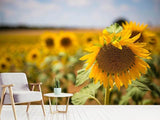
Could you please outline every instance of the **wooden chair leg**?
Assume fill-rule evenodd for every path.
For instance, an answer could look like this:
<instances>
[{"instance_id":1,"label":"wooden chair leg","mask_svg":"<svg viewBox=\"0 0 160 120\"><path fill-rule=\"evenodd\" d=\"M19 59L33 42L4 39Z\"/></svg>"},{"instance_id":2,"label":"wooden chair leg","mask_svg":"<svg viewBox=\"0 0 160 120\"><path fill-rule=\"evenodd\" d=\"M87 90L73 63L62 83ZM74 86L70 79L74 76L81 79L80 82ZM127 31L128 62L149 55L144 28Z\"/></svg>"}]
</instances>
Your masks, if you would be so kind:
<instances>
[{"instance_id":1,"label":"wooden chair leg","mask_svg":"<svg viewBox=\"0 0 160 120\"><path fill-rule=\"evenodd\" d=\"M0 110L0 116L1 114L1 113L3 105L4 98L6 90L6 88L3 88L1 96L1 97Z\"/></svg>"},{"instance_id":2,"label":"wooden chair leg","mask_svg":"<svg viewBox=\"0 0 160 120\"><path fill-rule=\"evenodd\" d=\"M28 103L27 106L26 112L28 112L29 108L29 107L31 103Z\"/></svg>"},{"instance_id":3,"label":"wooden chair leg","mask_svg":"<svg viewBox=\"0 0 160 120\"><path fill-rule=\"evenodd\" d=\"M44 104L43 97L41 101L41 106L43 111L44 117L46 114L45 113Z\"/></svg>"},{"instance_id":4,"label":"wooden chair leg","mask_svg":"<svg viewBox=\"0 0 160 120\"><path fill-rule=\"evenodd\" d=\"M11 102L14 115L15 119L16 120L17 120L15 108L15 105L13 95L12 89L13 88L9 87L9 91Z\"/></svg>"}]
</instances>

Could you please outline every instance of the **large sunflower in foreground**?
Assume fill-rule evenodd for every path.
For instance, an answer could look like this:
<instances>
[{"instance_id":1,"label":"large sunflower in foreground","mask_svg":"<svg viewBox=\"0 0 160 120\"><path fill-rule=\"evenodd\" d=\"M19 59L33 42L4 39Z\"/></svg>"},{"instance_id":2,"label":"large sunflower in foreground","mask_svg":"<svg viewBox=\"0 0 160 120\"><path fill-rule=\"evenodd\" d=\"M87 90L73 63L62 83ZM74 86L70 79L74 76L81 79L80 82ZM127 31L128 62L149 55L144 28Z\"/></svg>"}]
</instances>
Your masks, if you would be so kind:
<instances>
[{"instance_id":1,"label":"large sunflower in foreground","mask_svg":"<svg viewBox=\"0 0 160 120\"><path fill-rule=\"evenodd\" d=\"M135 36L140 33L141 33L140 37L134 42L137 43L135 42L144 43L142 42L147 43L146 48L148 48L150 51L150 49L152 45L153 44L149 44L153 41L152 40L151 38L155 35L153 33L148 30L147 25L148 24L144 25L145 24L140 25L139 22L137 25L136 22L131 22L133 21L129 22L130 23L127 22L124 24L123 25L124 30L131 30L131 34L130 38L134 37Z\"/></svg>"},{"instance_id":2,"label":"large sunflower in foreground","mask_svg":"<svg viewBox=\"0 0 160 120\"><path fill-rule=\"evenodd\" d=\"M86 60L87 65L86 70L91 70L90 75L89 73L89 78L93 78L95 83L99 82L98 81L106 87L109 86L113 89L114 81L119 90L122 85L123 85L127 88L129 83L131 83L131 80L135 80L135 79L140 77L141 73L144 74L149 66L143 59L143 58L148 59L150 59L148 50L144 49L145 44L143 43L135 43L135 41L137 41L141 35L140 33L131 38L131 32L127 30L122 30L122 27L121 27L116 24L115 24L105 30L109 33L103 34L100 38L99 43L87 49L86 50L90 53L80 58L80 60Z\"/></svg>"},{"instance_id":3,"label":"large sunflower in foreground","mask_svg":"<svg viewBox=\"0 0 160 120\"><path fill-rule=\"evenodd\" d=\"M41 38L42 47L43 45L44 49L45 52L53 54L56 53L57 43L57 35L54 33L49 32L45 32L45 33L41 35L40 40Z\"/></svg>"},{"instance_id":4,"label":"large sunflower in foreground","mask_svg":"<svg viewBox=\"0 0 160 120\"><path fill-rule=\"evenodd\" d=\"M61 33L60 33L58 41L58 46L59 52L64 52L72 54L75 53L78 47L78 42L77 38L75 34L70 32L63 32Z\"/></svg>"}]
</instances>

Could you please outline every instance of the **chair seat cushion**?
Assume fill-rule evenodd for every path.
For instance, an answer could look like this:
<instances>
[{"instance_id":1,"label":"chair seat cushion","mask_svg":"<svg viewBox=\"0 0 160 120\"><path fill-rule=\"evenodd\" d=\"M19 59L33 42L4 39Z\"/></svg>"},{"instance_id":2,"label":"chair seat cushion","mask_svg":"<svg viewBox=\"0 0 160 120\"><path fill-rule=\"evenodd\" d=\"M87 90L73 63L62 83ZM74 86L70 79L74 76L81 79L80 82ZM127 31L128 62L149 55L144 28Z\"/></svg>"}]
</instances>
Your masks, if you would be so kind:
<instances>
[{"instance_id":1,"label":"chair seat cushion","mask_svg":"<svg viewBox=\"0 0 160 120\"><path fill-rule=\"evenodd\" d=\"M42 100L42 96L41 92L37 91L13 91L14 102L17 103L24 103L38 101ZM11 104L10 94L8 92L5 94L4 103L5 104Z\"/></svg>"}]
</instances>

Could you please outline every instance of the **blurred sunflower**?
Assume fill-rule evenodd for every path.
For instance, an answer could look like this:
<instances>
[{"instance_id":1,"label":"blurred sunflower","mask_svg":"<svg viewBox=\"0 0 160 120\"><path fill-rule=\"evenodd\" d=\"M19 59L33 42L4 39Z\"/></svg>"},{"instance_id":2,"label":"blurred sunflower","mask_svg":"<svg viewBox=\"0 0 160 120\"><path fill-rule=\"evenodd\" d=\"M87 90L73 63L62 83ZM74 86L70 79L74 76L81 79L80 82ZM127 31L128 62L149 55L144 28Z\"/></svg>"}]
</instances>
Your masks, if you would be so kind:
<instances>
[{"instance_id":1,"label":"blurred sunflower","mask_svg":"<svg viewBox=\"0 0 160 120\"><path fill-rule=\"evenodd\" d=\"M131 22L133 21L129 22L130 23L126 22L124 25L123 23L123 28L126 30L131 30L132 33L131 34L130 38L132 38L138 34L141 33L140 37L134 42L137 43L135 42L144 43L142 42L147 43L146 48L148 48L152 46L152 44L150 44L151 40L152 42L151 37L155 35L147 29L147 26L149 25L143 25L145 24L140 25L139 22L137 25L136 22Z\"/></svg>"},{"instance_id":2,"label":"blurred sunflower","mask_svg":"<svg viewBox=\"0 0 160 120\"><path fill-rule=\"evenodd\" d=\"M84 48L91 46L95 43L96 43L98 38L98 34L94 33L87 33L83 34L83 35L81 39L81 43Z\"/></svg>"},{"instance_id":3,"label":"blurred sunflower","mask_svg":"<svg viewBox=\"0 0 160 120\"><path fill-rule=\"evenodd\" d=\"M10 67L7 61L3 59L3 60L0 61L0 72L7 72L8 71Z\"/></svg>"},{"instance_id":4,"label":"blurred sunflower","mask_svg":"<svg viewBox=\"0 0 160 120\"><path fill-rule=\"evenodd\" d=\"M3 57L5 62L7 62L7 63L10 67L11 68L13 69L15 66L15 60L14 60L12 55L11 57L11 52L10 54L3 55L5 56Z\"/></svg>"},{"instance_id":5,"label":"blurred sunflower","mask_svg":"<svg viewBox=\"0 0 160 120\"><path fill-rule=\"evenodd\" d=\"M61 33L60 33L58 41L58 46L59 52L65 52L70 54L74 54L78 48L79 46L78 47L78 42L77 38L75 34L71 32L63 32Z\"/></svg>"},{"instance_id":6,"label":"blurred sunflower","mask_svg":"<svg viewBox=\"0 0 160 120\"><path fill-rule=\"evenodd\" d=\"M11 63L12 61L12 59L10 55L5 55L4 58L6 62Z\"/></svg>"},{"instance_id":7,"label":"blurred sunflower","mask_svg":"<svg viewBox=\"0 0 160 120\"><path fill-rule=\"evenodd\" d=\"M40 39L41 39L42 46L44 47L44 51L48 53L54 53L52 54L56 53L57 39L57 35L54 33L49 32L45 32L45 33L41 35Z\"/></svg>"},{"instance_id":8,"label":"blurred sunflower","mask_svg":"<svg viewBox=\"0 0 160 120\"><path fill-rule=\"evenodd\" d=\"M156 34L154 32L150 31L146 31L146 34L149 34L149 40L146 46L146 49L147 47L149 51L150 50L153 54L153 52L157 52L155 51L157 47L158 48L159 48L158 43L158 38Z\"/></svg>"},{"instance_id":9,"label":"blurred sunflower","mask_svg":"<svg viewBox=\"0 0 160 120\"><path fill-rule=\"evenodd\" d=\"M99 81L106 87L110 85L112 89L114 81L119 90L123 83L126 88L127 88L129 83L131 83L131 80L135 80L135 79L140 77L141 73L145 73L147 69L149 66L142 58L150 59L148 50L144 49L145 43L135 43L135 41L137 41L141 35L140 33L135 36L131 38L131 32L127 30L122 30L122 27L118 26L115 24L110 27L106 28L103 32L106 33L106 30L108 33L101 36L98 44L93 46L86 49L86 50L90 53L80 58L80 60L86 60L87 65L86 70L91 69L91 71L89 75L89 78L94 78L94 82L96 83Z\"/></svg>"},{"instance_id":10,"label":"blurred sunflower","mask_svg":"<svg viewBox=\"0 0 160 120\"><path fill-rule=\"evenodd\" d=\"M41 55L39 49L34 49L30 51L27 56L27 61L31 63L33 63L37 65L39 65L41 61Z\"/></svg>"}]
</instances>

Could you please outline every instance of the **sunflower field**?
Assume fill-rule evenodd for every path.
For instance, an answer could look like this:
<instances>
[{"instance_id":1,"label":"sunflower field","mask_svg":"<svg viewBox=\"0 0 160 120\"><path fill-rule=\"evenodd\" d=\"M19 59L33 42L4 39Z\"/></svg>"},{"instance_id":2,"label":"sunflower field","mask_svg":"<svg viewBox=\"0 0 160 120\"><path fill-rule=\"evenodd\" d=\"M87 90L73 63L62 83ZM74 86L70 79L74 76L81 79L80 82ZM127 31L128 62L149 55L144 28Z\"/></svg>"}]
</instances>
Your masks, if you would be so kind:
<instances>
[{"instance_id":1,"label":"sunflower field","mask_svg":"<svg viewBox=\"0 0 160 120\"><path fill-rule=\"evenodd\" d=\"M22 31L18 30L0 31L0 72L25 72L27 75L29 83L38 82L43 82L42 89L43 93L53 92L54 86L54 78L59 79L61 84L62 92L66 92L74 94L69 104L79 105L86 104L110 104L114 105L121 104L127 104L131 105L136 104L144 105L149 104L160 104L160 29L151 28L143 24L138 24L135 22L127 22L121 26L117 24L112 25L101 30L46 30L28 30ZM65 98L61 98L58 104L65 104ZM49 101L44 97L46 105ZM56 103L53 99L51 103Z\"/></svg>"}]
</instances>

